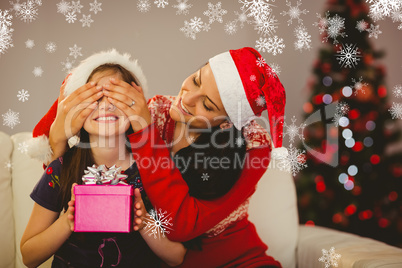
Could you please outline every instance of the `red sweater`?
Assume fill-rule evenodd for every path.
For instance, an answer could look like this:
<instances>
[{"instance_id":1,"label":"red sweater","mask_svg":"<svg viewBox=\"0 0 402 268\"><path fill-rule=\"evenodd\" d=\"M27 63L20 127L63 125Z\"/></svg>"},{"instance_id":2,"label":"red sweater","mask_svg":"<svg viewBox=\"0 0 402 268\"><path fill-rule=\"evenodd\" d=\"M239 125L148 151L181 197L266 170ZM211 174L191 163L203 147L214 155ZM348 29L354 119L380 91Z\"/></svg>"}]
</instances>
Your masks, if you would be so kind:
<instances>
[{"instance_id":1,"label":"red sweater","mask_svg":"<svg viewBox=\"0 0 402 268\"><path fill-rule=\"evenodd\" d=\"M247 218L246 206L248 198L254 193L256 185L267 169L271 150L269 143L247 151L247 160L240 178L228 193L216 200L200 200L189 195L189 189L180 172L175 166L166 143L161 135L168 139L172 137L173 131L172 122L168 113L172 98L160 96L156 96L148 102L153 117L154 123L144 129L129 136L132 147L133 155L139 169L144 189L153 206L170 214L173 231L166 234L170 240L184 242L202 235L202 251L188 250L184 262L180 267L258 267L266 265L281 267L279 263L265 254L267 247L257 235L254 225ZM217 224L220 228L211 231ZM239 213L243 215L239 217Z\"/></svg>"}]
</instances>

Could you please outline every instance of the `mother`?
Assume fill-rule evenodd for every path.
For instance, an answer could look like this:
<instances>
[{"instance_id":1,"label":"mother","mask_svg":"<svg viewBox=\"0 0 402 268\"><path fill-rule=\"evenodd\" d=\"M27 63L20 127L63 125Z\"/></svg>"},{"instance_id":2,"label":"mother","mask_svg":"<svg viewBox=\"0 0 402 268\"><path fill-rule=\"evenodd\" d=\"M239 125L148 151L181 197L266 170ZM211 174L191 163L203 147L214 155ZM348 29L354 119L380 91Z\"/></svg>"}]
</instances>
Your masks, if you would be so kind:
<instances>
[{"instance_id":1,"label":"mother","mask_svg":"<svg viewBox=\"0 0 402 268\"><path fill-rule=\"evenodd\" d=\"M275 147L281 147L285 96L284 88L277 77L258 52L251 48L236 49L212 57L208 63L185 80L177 97L156 96L147 103L142 92L119 80L111 80L103 94L108 97L110 102L123 111L130 120L135 133L129 136L134 156L141 174L143 186L152 204L171 215L174 231L166 235L173 241L187 241L197 237L201 239L202 250L188 250L182 267L260 267L267 266L280 267L279 263L265 254L267 247L259 238L253 224L247 220L248 199L253 194L257 183L267 169L271 153L271 144L267 132L250 119L268 109L271 134ZM209 130L207 142L212 147L214 143L214 138L220 129L231 128L232 124L244 134L247 144L246 161L239 179L232 180L216 174L218 169L211 168L211 161L208 168L212 175L201 172L203 176L184 178L174 163L171 155L180 154L204 136L205 129ZM202 185L202 181L213 181L216 185L229 185L216 192L209 199L192 191L194 185ZM52 127L50 143L56 155L65 148L67 137L60 127ZM165 164L156 169L150 167L149 162L156 164ZM72 122L78 126L81 120L79 115ZM54 123L62 121L63 116L59 116ZM220 184L220 180L227 182Z\"/></svg>"}]
</instances>

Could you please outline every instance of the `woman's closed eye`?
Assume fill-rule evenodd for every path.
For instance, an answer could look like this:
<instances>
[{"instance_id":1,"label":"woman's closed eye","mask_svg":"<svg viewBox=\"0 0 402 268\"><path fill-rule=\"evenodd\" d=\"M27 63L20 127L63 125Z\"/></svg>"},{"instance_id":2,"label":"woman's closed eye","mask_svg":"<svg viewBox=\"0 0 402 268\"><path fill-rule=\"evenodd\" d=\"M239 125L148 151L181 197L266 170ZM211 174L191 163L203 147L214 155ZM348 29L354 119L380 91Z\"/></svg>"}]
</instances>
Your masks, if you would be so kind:
<instances>
[{"instance_id":1,"label":"woman's closed eye","mask_svg":"<svg viewBox=\"0 0 402 268\"><path fill-rule=\"evenodd\" d=\"M213 109L207 106L206 103L206 98L204 98L203 103L204 108L208 111L213 111Z\"/></svg>"},{"instance_id":2,"label":"woman's closed eye","mask_svg":"<svg viewBox=\"0 0 402 268\"><path fill-rule=\"evenodd\" d=\"M200 87L199 83L197 81L197 75L194 75L192 80L195 86Z\"/></svg>"}]
</instances>

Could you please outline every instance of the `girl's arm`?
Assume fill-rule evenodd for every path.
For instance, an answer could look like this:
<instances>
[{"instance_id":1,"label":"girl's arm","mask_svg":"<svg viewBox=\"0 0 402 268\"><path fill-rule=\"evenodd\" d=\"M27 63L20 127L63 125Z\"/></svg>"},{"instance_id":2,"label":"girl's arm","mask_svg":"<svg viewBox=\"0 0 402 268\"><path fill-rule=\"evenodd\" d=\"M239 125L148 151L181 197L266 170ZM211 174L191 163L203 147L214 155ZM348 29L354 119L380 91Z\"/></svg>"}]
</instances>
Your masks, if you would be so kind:
<instances>
[{"instance_id":1,"label":"girl's arm","mask_svg":"<svg viewBox=\"0 0 402 268\"><path fill-rule=\"evenodd\" d=\"M67 212L59 217L59 213L47 209L35 203L28 223L21 240L20 246L23 262L27 267L36 267L51 257L63 244L70 236L74 228L74 202L75 198L73 193Z\"/></svg>"},{"instance_id":2,"label":"girl's arm","mask_svg":"<svg viewBox=\"0 0 402 268\"><path fill-rule=\"evenodd\" d=\"M154 253L163 261L170 266L177 266L182 263L187 250L182 243L170 241L167 237L161 237L160 239L156 239L151 235L143 228L144 224L143 218L147 213L144 206L139 189L137 188L134 193L135 193L135 206L134 204L135 211L135 215L134 230L139 232L145 241Z\"/></svg>"}]
</instances>

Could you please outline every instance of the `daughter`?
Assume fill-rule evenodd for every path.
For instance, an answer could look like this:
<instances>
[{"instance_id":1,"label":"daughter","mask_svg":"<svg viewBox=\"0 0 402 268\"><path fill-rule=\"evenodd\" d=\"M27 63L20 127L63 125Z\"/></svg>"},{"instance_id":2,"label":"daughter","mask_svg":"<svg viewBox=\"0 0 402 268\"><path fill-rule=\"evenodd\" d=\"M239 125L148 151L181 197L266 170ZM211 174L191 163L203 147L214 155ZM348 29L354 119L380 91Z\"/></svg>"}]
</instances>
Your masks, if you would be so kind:
<instances>
[{"instance_id":1,"label":"daughter","mask_svg":"<svg viewBox=\"0 0 402 268\"><path fill-rule=\"evenodd\" d=\"M60 158L50 163L30 196L35 202L30 219L21 240L21 251L24 264L29 267L36 267L54 255L52 267L108 267L112 266L123 267L159 267L159 257L169 265L179 265L183 260L186 250L181 243L171 242L167 238L155 239L142 229L138 232L124 233L74 233L74 196L72 192L74 184L82 184L81 179L86 168L93 165L120 166L127 176L127 182L141 189L141 182L137 166L130 156L131 148L126 147L127 135L133 132L130 122L122 111L109 102L102 94L102 87L112 78L121 80L140 91L138 82L134 75L138 67L135 62L127 61L127 55L123 56L114 51L93 55L80 65L96 64L95 68L86 79L86 85L82 86L85 82L80 85L88 90L99 91L98 102L86 107L93 110L86 119L79 133L80 139L79 144L71 148ZM77 68L66 84L79 82L79 76L86 73ZM139 190L135 189L136 199L141 200ZM141 216L140 209L135 216ZM128 63L128 68L122 67ZM65 214L59 214L64 210Z\"/></svg>"}]
</instances>

